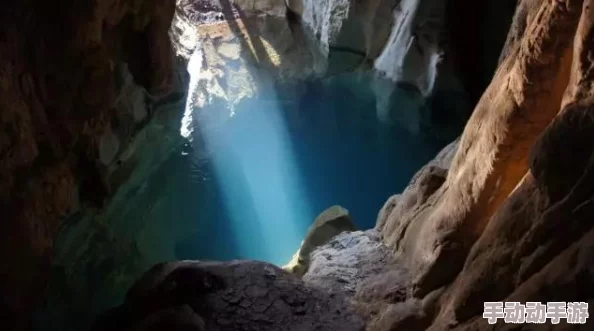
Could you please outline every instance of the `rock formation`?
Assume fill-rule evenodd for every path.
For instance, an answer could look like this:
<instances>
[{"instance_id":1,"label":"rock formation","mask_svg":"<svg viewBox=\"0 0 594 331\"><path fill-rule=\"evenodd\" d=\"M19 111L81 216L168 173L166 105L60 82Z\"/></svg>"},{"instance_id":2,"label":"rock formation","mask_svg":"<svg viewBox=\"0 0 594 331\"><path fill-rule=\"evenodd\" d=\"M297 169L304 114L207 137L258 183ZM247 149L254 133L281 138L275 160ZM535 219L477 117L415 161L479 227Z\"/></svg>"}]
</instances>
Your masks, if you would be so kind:
<instances>
[{"instance_id":1,"label":"rock formation","mask_svg":"<svg viewBox=\"0 0 594 331\"><path fill-rule=\"evenodd\" d=\"M378 226L400 265L405 266L412 277L407 297L387 304L377 312L374 324L377 329L395 328L409 322L402 318L402 307L425 297L441 294L430 314L410 313L416 317L416 328L433 330L494 329L504 325L488 326L482 315L482 302L487 301L590 301L593 295L586 289L591 287L591 263L583 259L591 244L590 227L585 220L591 195L588 182L592 148L587 137L591 120L590 81L586 77L591 65L592 1L523 1L519 7L500 68L475 110L458 145L458 150L445 177L441 167L440 185L412 185L402 196L428 196L425 202L411 204L401 197L388 202L380 217ZM431 165L421 171L417 180L434 177Z\"/></svg>"},{"instance_id":2,"label":"rock formation","mask_svg":"<svg viewBox=\"0 0 594 331\"><path fill-rule=\"evenodd\" d=\"M92 331L139 330L230 330L331 330L364 331L364 322L352 310L341 295L331 295L321 290L307 286L299 279L286 273L277 267L261 262L236 261L227 263L217 262L180 262L157 265L148 272L131 288L123 305L109 311L93 327Z\"/></svg>"},{"instance_id":3,"label":"rock formation","mask_svg":"<svg viewBox=\"0 0 594 331\"><path fill-rule=\"evenodd\" d=\"M1 124L0 137L0 204L5 215L0 238L2 259L0 294L2 301L1 319L5 328L19 330L44 287L52 259L54 241L67 216L87 205L101 207L106 198L124 181L134 166L133 142L143 126L167 103L183 97L183 88L176 91L175 63L167 33L174 11L174 2L169 0L141 1L64 1L56 2L8 0L0 13L0 56L3 66L0 76Z\"/></svg>"},{"instance_id":4,"label":"rock formation","mask_svg":"<svg viewBox=\"0 0 594 331\"><path fill-rule=\"evenodd\" d=\"M390 259L390 252L382 242L378 232L373 230L344 232L334 237L325 245L317 247L310 255L309 267L303 278L305 283L335 294L343 294L351 297L355 295L358 288L368 279L384 271Z\"/></svg>"}]
</instances>

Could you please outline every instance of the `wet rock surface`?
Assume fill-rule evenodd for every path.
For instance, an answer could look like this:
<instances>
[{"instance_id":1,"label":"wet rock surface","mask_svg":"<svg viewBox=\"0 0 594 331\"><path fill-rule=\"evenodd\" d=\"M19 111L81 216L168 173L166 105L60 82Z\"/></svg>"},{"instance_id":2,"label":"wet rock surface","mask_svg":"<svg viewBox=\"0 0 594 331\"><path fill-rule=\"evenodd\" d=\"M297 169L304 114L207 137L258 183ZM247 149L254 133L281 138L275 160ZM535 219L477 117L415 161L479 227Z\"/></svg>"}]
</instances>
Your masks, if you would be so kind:
<instances>
[{"instance_id":1,"label":"wet rock surface","mask_svg":"<svg viewBox=\"0 0 594 331\"><path fill-rule=\"evenodd\" d=\"M92 331L113 330L156 330L157 324L160 330L176 330L183 326L188 330L364 330L364 324L361 318L354 313L340 294L332 295L304 284L302 280L272 265L261 262L240 261L232 262L202 262L182 261L155 266L142 277L138 281L129 291L124 304L108 312L98 320Z\"/></svg>"}]
</instances>

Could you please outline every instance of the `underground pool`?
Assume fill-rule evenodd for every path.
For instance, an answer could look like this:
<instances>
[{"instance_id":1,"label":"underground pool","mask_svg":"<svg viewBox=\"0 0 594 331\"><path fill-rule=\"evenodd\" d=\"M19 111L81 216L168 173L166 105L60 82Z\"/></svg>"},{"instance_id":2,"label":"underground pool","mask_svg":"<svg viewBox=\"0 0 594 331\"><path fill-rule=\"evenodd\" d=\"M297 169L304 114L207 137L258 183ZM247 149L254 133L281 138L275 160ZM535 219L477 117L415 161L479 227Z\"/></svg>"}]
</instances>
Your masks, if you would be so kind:
<instances>
[{"instance_id":1,"label":"underground pool","mask_svg":"<svg viewBox=\"0 0 594 331\"><path fill-rule=\"evenodd\" d=\"M308 228L318 214L332 205L340 205L348 209L357 226L362 229L372 228L375 224L377 213L389 195L401 192L415 172L438 152L448 141L430 138L420 133L412 133L401 125L391 125L379 120L374 111L374 105L352 95L337 84L319 83L311 86L296 102L266 99L251 100L222 124L209 126L207 116L198 116L199 128L192 133L193 139L172 156L146 183L145 192L159 201L147 201L150 208L137 206L152 229L146 231L146 238L138 240L152 243L156 251L159 245L172 245L173 257L154 252L163 259L207 259L226 260L239 258L263 260L279 265L286 263L298 248ZM170 247L160 252L172 252Z\"/></svg>"},{"instance_id":2,"label":"underground pool","mask_svg":"<svg viewBox=\"0 0 594 331\"><path fill-rule=\"evenodd\" d=\"M434 136L425 133L438 131L436 126L414 131L405 122L391 121L376 113L376 99L367 84L353 84L358 79L336 78L306 82L298 94L268 93L244 101L232 112L215 107L207 110L198 107L186 108L192 115L194 128L190 133L181 134L179 117L173 133L181 143L153 170L141 170L140 180L132 180L118 192L101 215L80 215L69 221L58 240L47 299L36 315L36 330L60 329L68 319L73 328L88 325L96 315L121 301L131 283L152 265L165 261L191 259L198 260L256 259L282 266L290 261L317 215L330 206L340 205L348 210L359 229L374 228L378 212L389 196L402 192L415 173L456 136ZM393 107L399 114L414 109L416 94L404 88L394 99ZM157 132L151 139L162 139L143 153L155 154L154 146L166 145L165 140L172 139Z\"/></svg>"}]
</instances>

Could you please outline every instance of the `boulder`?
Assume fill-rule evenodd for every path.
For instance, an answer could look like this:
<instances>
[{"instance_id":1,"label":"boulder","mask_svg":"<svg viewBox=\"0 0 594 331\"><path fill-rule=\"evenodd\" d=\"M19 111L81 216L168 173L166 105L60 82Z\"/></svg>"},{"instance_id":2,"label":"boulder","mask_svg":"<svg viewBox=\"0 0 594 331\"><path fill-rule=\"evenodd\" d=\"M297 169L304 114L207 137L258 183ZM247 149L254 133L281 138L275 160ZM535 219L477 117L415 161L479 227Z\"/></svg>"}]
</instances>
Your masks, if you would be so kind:
<instances>
[{"instance_id":1,"label":"boulder","mask_svg":"<svg viewBox=\"0 0 594 331\"><path fill-rule=\"evenodd\" d=\"M292 260L282 268L301 277L307 271L310 261L310 255L316 248L326 244L335 236L345 231L355 231L356 227L351 218L347 210L340 206L332 206L321 213L310 227L299 249L295 254Z\"/></svg>"},{"instance_id":2,"label":"boulder","mask_svg":"<svg viewBox=\"0 0 594 331\"><path fill-rule=\"evenodd\" d=\"M327 290L330 293L341 293L348 296L354 296L359 285L368 278L384 270L390 256L388 249L382 243L378 234L374 229L365 231L343 232L331 239L328 243L315 249L310 255L310 262L303 279L306 284Z\"/></svg>"}]
</instances>

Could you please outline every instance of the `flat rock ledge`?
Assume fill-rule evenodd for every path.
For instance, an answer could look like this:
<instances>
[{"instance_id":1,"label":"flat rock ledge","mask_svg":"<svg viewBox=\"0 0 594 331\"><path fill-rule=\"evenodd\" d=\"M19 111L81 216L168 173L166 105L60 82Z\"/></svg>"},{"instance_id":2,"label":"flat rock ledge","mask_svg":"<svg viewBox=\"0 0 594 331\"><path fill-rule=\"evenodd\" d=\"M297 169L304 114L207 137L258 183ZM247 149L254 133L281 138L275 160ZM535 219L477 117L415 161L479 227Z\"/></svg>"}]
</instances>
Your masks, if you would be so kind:
<instances>
[{"instance_id":1,"label":"flat rock ledge","mask_svg":"<svg viewBox=\"0 0 594 331\"><path fill-rule=\"evenodd\" d=\"M275 266L263 262L247 261L215 262L181 261L157 265L143 275L129 291L123 304L103 314L95 323L92 331L143 330L214 330L221 331L255 330L259 331L270 330L329 330L360 331L365 330L365 322L349 306L344 296L339 294L332 294L308 285L299 278L286 272Z\"/></svg>"}]
</instances>

